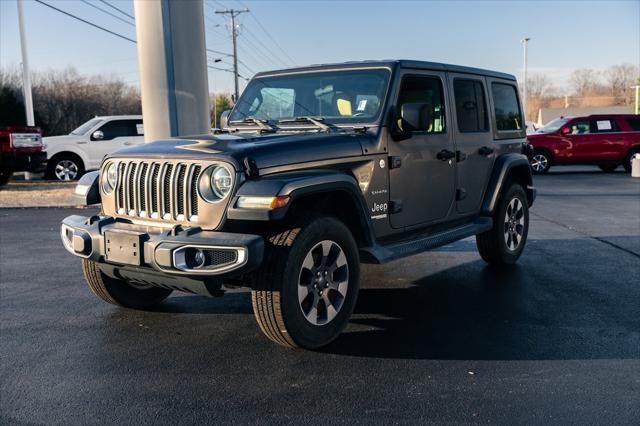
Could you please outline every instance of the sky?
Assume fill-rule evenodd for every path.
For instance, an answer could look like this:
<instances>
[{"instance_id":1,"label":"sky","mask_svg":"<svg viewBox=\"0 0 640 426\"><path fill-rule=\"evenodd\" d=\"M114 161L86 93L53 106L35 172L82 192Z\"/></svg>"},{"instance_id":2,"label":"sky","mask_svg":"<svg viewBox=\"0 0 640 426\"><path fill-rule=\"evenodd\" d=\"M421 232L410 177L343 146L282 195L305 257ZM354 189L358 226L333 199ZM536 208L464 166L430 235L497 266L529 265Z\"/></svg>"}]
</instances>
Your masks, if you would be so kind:
<instances>
[{"instance_id":1,"label":"sky","mask_svg":"<svg viewBox=\"0 0 640 426\"><path fill-rule=\"evenodd\" d=\"M582 67L603 70L614 64L629 63L640 66L640 0L615 1L462 1L296 1L204 0L207 48L231 53L231 41L228 23L213 11L227 7L251 9L238 19L240 35L238 39L241 76L250 77L255 72L301 65L372 59L415 59L487 68L522 76L523 60L522 37L529 37L528 74L544 73L560 88L566 86L571 72ZM74 67L82 74L99 74L116 76L133 85L139 84L135 44L106 33L59 13L31 0L25 0L24 5L29 61L33 72ZM85 0L121 18L117 19L79 0L42 0L52 5L135 40L135 29L128 18L98 0ZM0 68L18 68L21 61L16 0L0 0ZM211 92L231 92L233 85L231 72L209 70L209 84ZM105 0L133 16L133 0ZM230 69L229 56L218 55L224 60L214 66Z\"/></svg>"}]
</instances>

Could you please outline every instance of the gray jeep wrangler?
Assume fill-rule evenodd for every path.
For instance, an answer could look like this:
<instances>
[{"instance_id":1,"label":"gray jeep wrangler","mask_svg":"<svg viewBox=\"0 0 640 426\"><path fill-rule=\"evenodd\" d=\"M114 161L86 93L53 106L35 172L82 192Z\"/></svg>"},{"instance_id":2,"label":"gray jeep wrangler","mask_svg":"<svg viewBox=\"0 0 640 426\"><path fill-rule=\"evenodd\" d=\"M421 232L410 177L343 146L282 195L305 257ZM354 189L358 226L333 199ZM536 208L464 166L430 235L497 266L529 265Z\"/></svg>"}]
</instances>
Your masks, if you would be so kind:
<instances>
[{"instance_id":1,"label":"gray jeep wrangler","mask_svg":"<svg viewBox=\"0 0 640 426\"><path fill-rule=\"evenodd\" d=\"M358 296L360 264L389 262L475 235L480 256L490 264L513 264L522 253L527 239L530 206L536 198L526 150L525 127L515 77L498 72L434 63L402 60L334 64L261 73L253 78L231 112L225 113L224 130L212 135L162 140L117 152L105 158L100 170L84 176L75 191L88 204L103 203L99 216L68 216L61 225L61 236L66 250L82 259L85 278L93 292L107 303L141 310L163 301L175 290L212 296L223 295L225 288L250 287L256 320L265 334L276 343L290 347L318 348L334 340L347 324Z\"/></svg>"}]
</instances>

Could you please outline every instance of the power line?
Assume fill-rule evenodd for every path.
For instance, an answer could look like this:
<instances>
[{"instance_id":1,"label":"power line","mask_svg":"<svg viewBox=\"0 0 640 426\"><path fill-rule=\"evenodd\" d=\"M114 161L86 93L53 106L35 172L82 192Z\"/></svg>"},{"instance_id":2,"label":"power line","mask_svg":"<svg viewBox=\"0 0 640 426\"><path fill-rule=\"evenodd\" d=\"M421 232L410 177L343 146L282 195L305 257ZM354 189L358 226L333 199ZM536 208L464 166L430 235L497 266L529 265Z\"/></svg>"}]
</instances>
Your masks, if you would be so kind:
<instances>
[{"instance_id":1,"label":"power line","mask_svg":"<svg viewBox=\"0 0 640 426\"><path fill-rule=\"evenodd\" d=\"M109 3L105 0L98 0L101 2L115 10L130 18L135 20L135 17L131 15L117 7Z\"/></svg>"},{"instance_id":2,"label":"power line","mask_svg":"<svg viewBox=\"0 0 640 426\"><path fill-rule=\"evenodd\" d=\"M91 22L70 13L53 6L41 0L33 0L58 12L89 25L96 28L115 36L133 43L135 44L136 42L135 40L115 32L95 24Z\"/></svg>"},{"instance_id":3,"label":"power line","mask_svg":"<svg viewBox=\"0 0 640 426\"><path fill-rule=\"evenodd\" d=\"M286 67L290 65L281 59L279 55L278 55L261 41L247 26L243 26L243 28L246 32L247 34L253 38L253 40L259 44L272 55L274 59L275 59L279 62Z\"/></svg>"},{"instance_id":4,"label":"power line","mask_svg":"<svg viewBox=\"0 0 640 426\"><path fill-rule=\"evenodd\" d=\"M233 55L225 52L220 51L207 48L206 47L206 51L212 53L219 54L217 55L222 55L230 57L234 56Z\"/></svg>"},{"instance_id":5,"label":"power line","mask_svg":"<svg viewBox=\"0 0 640 426\"><path fill-rule=\"evenodd\" d=\"M291 57L271 35L258 19L254 12L249 12L249 14L256 22L268 37L276 46L290 61L295 66L295 62ZM246 8L246 6L242 1L238 0L238 2Z\"/></svg>"},{"instance_id":6,"label":"power line","mask_svg":"<svg viewBox=\"0 0 640 426\"><path fill-rule=\"evenodd\" d=\"M80 0L84 3L92 7L121 21L131 26L135 27L135 24L120 17L104 9L103 9L96 5L86 0Z\"/></svg>"}]
</instances>

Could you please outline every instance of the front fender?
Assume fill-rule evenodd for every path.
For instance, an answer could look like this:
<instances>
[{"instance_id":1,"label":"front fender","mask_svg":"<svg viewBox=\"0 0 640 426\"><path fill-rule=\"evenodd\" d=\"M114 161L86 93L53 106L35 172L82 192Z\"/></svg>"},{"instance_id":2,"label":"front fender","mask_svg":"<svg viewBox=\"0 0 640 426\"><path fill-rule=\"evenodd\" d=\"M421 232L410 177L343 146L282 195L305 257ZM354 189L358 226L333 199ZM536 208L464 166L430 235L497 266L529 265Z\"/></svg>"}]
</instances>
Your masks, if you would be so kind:
<instances>
[{"instance_id":1,"label":"front fender","mask_svg":"<svg viewBox=\"0 0 640 426\"><path fill-rule=\"evenodd\" d=\"M234 220L256 220L260 221L279 220L285 216L290 206L294 204L296 199L311 193L319 193L340 190L348 192L361 208L361 213L366 211L366 204L355 178L347 174L334 171L308 171L306 172L295 172L273 175L254 180L245 181L236 193L227 211L227 218ZM285 207L274 209L249 209L236 207L237 199L243 196L288 196L292 199Z\"/></svg>"},{"instance_id":2,"label":"front fender","mask_svg":"<svg viewBox=\"0 0 640 426\"><path fill-rule=\"evenodd\" d=\"M488 216L493 214L497 205L501 193L510 179L516 178L524 184L524 188L527 195L529 206L533 204L536 193L533 183L532 175L528 159L524 154L509 153L499 156L495 161L492 173L482 206L482 214Z\"/></svg>"}]
</instances>

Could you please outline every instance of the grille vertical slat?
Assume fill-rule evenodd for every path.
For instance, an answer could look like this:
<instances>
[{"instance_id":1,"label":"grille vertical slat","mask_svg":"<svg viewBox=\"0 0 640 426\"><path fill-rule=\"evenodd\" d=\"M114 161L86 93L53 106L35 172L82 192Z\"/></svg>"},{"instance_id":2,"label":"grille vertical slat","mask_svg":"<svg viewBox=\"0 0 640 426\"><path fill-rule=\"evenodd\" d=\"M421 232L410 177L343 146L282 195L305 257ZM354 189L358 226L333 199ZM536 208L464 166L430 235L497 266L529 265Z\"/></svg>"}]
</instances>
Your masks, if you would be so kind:
<instances>
[{"instance_id":1,"label":"grille vertical slat","mask_svg":"<svg viewBox=\"0 0 640 426\"><path fill-rule=\"evenodd\" d=\"M162 163L139 160L123 161L118 163L118 180L115 191L116 213L127 216L136 216L182 222L196 222L198 213L198 180L202 170L202 164L184 163Z\"/></svg>"},{"instance_id":2,"label":"grille vertical slat","mask_svg":"<svg viewBox=\"0 0 640 426\"><path fill-rule=\"evenodd\" d=\"M198 212L198 199L197 190L198 180L200 175L201 169L201 165L195 165L194 170L192 175L191 186L191 210L190 215L197 218Z\"/></svg>"}]
</instances>

